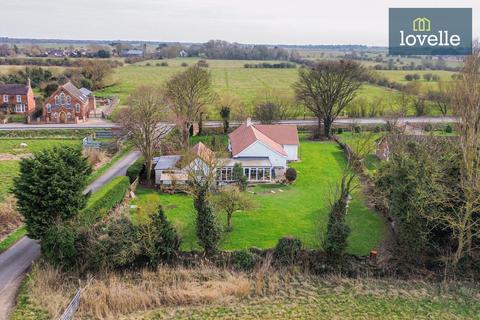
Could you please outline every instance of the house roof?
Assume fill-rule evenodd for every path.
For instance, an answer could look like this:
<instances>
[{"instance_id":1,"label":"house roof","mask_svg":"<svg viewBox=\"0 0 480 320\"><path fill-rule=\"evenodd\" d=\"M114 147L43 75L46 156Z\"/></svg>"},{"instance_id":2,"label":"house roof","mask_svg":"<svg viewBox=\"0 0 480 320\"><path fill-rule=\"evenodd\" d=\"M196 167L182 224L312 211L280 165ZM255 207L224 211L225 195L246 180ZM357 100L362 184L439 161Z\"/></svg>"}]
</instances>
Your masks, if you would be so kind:
<instances>
[{"instance_id":1,"label":"house roof","mask_svg":"<svg viewBox=\"0 0 480 320\"><path fill-rule=\"evenodd\" d=\"M157 170L161 170L176 169L176 165L179 160L181 159L181 155L171 155L167 156L162 156L157 158L156 164L154 169Z\"/></svg>"},{"instance_id":2,"label":"house roof","mask_svg":"<svg viewBox=\"0 0 480 320\"><path fill-rule=\"evenodd\" d=\"M240 163L243 167L271 167L272 165L268 157L262 158L264 157L239 157L241 158L236 158L234 159L230 158L224 159L220 159L219 161L222 167L233 167L236 163Z\"/></svg>"},{"instance_id":3,"label":"house roof","mask_svg":"<svg viewBox=\"0 0 480 320\"><path fill-rule=\"evenodd\" d=\"M293 144L298 144L298 136L296 126L282 125L263 125L243 124L232 132L229 136L233 156L237 155L255 142L259 141L272 150L284 156L288 156L282 145Z\"/></svg>"},{"instance_id":4,"label":"house roof","mask_svg":"<svg viewBox=\"0 0 480 320\"><path fill-rule=\"evenodd\" d=\"M29 87L28 85L20 84L0 84L0 94L15 95L25 95L28 93Z\"/></svg>"},{"instance_id":5,"label":"house roof","mask_svg":"<svg viewBox=\"0 0 480 320\"><path fill-rule=\"evenodd\" d=\"M92 93L93 92L88 89L83 87L78 90L83 94L83 95L88 96L92 94Z\"/></svg>"},{"instance_id":6,"label":"house roof","mask_svg":"<svg viewBox=\"0 0 480 320\"><path fill-rule=\"evenodd\" d=\"M276 142L282 145L298 145L299 143L297 129L296 125L282 125L278 124L274 125L265 125L259 124L253 126L257 129L269 137Z\"/></svg>"},{"instance_id":7,"label":"house roof","mask_svg":"<svg viewBox=\"0 0 480 320\"><path fill-rule=\"evenodd\" d=\"M70 93L70 94L78 99L84 103L88 101L88 97L81 92L78 88L69 81L65 84L61 86L64 89Z\"/></svg>"},{"instance_id":8,"label":"house roof","mask_svg":"<svg viewBox=\"0 0 480 320\"><path fill-rule=\"evenodd\" d=\"M201 142L199 142L191 148L190 152L194 155L207 162L210 162L214 157L214 152Z\"/></svg>"}]
</instances>

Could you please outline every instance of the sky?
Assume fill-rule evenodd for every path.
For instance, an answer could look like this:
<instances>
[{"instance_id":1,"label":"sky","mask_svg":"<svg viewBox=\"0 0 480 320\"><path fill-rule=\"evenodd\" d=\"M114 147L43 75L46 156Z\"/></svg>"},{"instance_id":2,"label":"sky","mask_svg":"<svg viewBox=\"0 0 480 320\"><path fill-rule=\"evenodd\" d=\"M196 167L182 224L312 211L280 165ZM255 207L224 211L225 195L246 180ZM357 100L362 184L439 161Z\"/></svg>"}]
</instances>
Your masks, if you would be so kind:
<instances>
[{"instance_id":1,"label":"sky","mask_svg":"<svg viewBox=\"0 0 480 320\"><path fill-rule=\"evenodd\" d=\"M20 38L103 40L132 40L178 42L205 42L211 39L218 39L241 43L272 44L359 44L384 46L388 45L388 7L466 7L473 8L473 34L475 39L480 36L480 0L415 0L259 0L0 0L1 15L0 36Z\"/></svg>"}]
</instances>

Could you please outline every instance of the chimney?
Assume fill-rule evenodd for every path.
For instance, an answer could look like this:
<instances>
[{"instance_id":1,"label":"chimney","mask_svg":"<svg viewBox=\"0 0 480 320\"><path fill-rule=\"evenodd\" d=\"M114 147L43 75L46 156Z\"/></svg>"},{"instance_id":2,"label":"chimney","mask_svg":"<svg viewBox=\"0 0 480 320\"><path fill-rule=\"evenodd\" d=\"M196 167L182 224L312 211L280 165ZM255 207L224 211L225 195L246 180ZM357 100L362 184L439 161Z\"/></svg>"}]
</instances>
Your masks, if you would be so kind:
<instances>
[{"instance_id":1,"label":"chimney","mask_svg":"<svg viewBox=\"0 0 480 320\"><path fill-rule=\"evenodd\" d=\"M250 116L249 118L247 118L246 122L246 126L249 127L253 124L252 123Z\"/></svg>"},{"instance_id":2,"label":"chimney","mask_svg":"<svg viewBox=\"0 0 480 320\"><path fill-rule=\"evenodd\" d=\"M29 77L27 80L27 86L30 87L31 87L31 81Z\"/></svg>"}]
</instances>

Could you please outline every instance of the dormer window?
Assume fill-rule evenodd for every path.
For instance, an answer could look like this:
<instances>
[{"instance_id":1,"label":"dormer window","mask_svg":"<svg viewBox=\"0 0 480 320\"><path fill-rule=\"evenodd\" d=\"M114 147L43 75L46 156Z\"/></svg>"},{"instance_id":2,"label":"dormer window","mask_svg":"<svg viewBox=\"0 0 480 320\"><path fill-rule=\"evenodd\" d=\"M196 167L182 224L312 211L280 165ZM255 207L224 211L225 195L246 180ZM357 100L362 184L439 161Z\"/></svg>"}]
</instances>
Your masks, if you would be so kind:
<instances>
[{"instance_id":1,"label":"dormer window","mask_svg":"<svg viewBox=\"0 0 480 320\"><path fill-rule=\"evenodd\" d=\"M21 95L17 95L16 97L16 101L18 102L22 102L22 96Z\"/></svg>"},{"instance_id":2,"label":"dormer window","mask_svg":"<svg viewBox=\"0 0 480 320\"><path fill-rule=\"evenodd\" d=\"M51 104L48 103L47 106L47 113L51 113Z\"/></svg>"},{"instance_id":3,"label":"dormer window","mask_svg":"<svg viewBox=\"0 0 480 320\"><path fill-rule=\"evenodd\" d=\"M9 100L8 95L3 95L3 101L4 103L8 103Z\"/></svg>"}]
</instances>

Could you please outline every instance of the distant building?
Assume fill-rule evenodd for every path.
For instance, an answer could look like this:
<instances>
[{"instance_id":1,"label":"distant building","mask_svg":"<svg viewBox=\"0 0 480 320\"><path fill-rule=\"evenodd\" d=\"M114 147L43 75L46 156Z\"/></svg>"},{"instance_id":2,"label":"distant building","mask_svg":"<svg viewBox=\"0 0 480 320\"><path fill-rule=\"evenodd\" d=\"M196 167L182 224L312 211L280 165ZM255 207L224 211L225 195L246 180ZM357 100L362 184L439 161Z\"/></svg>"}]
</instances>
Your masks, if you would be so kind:
<instances>
[{"instance_id":1,"label":"distant building","mask_svg":"<svg viewBox=\"0 0 480 320\"><path fill-rule=\"evenodd\" d=\"M43 107L43 117L46 122L67 123L74 123L80 120L84 121L88 119L90 111L94 110L96 106L95 98L92 92L85 88L77 89L70 81L57 89L48 99Z\"/></svg>"},{"instance_id":2,"label":"distant building","mask_svg":"<svg viewBox=\"0 0 480 320\"><path fill-rule=\"evenodd\" d=\"M26 115L32 113L36 107L33 93L29 80L26 85L22 84L0 84L0 111L5 114L22 114Z\"/></svg>"},{"instance_id":3,"label":"distant building","mask_svg":"<svg viewBox=\"0 0 480 320\"><path fill-rule=\"evenodd\" d=\"M124 57L143 57L144 55L144 51L140 49L128 49L130 50L125 50L121 52L121 56Z\"/></svg>"},{"instance_id":4,"label":"distant building","mask_svg":"<svg viewBox=\"0 0 480 320\"><path fill-rule=\"evenodd\" d=\"M182 57L188 57L188 53L184 50L182 50L179 52L179 56Z\"/></svg>"}]
</instances>

